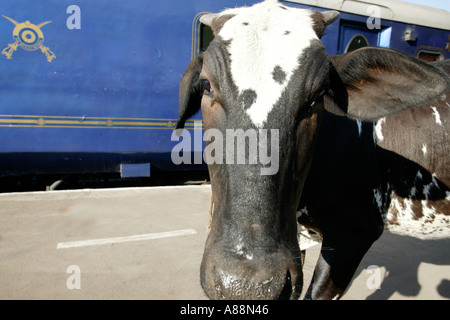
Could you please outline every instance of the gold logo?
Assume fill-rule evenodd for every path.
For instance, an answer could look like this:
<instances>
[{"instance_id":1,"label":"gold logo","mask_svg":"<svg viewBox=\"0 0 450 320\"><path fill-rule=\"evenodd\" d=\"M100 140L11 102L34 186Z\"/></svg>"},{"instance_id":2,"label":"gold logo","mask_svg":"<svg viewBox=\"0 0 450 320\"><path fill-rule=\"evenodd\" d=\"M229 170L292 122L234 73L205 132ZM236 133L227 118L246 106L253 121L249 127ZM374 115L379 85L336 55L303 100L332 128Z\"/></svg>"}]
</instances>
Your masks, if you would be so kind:
<instances>
[{"instance_id":1,"label":"gold logo","mask_svg":"<svg viewBox=\"0 0 450 320\"><path fill-rule=\"evenodd\" d=\"M37 25L33 24L29 21L27 21L20 23L9 17L3 16L6 19L12 22L15 26L13 33L13 39L16 41L13 43L8 45L2 52L8 59L12 59L12 56L19 46L23 49L27 51L34 51L40 49L42 53L46 55L48 62L52 62L53 59L56 58L55 54L47 47L43 46L44 39L44 35L40 28L52 22L50 21L43 22Z\"/></svg>"}]
</instances>

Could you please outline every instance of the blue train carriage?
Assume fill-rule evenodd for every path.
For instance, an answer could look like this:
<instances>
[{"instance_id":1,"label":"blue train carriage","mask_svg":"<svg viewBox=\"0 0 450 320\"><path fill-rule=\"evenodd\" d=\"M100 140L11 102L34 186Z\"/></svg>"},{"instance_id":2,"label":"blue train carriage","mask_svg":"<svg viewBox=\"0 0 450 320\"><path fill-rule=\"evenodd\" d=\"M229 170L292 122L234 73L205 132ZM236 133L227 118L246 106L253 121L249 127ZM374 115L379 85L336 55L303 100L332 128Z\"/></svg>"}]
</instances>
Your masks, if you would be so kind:
<instances>
[{"instance_id":1,"label":"blue train carriage","mask_svg":"<svg viewBox=\"0 0 450 320\"><path fill-rule=\"evenodd\" d=\"M301 0L293 2L312 7L316 6L322 8L337 10L341 12L340 19L335 23L327 27L326 33L322 39L329 53L333 55L340 54L366 46L375 46L395 49L417 57L426 61L446 60L450 49L450 12L443 10L396 0L363 0Z\"/></svg>"},{"instance_id":2,"label":"blue train carriage","mask_svg":"<svg viewBox=\"0 0 450 320\"><path fill-rule=\"evenodd\" d=\"M178 86L181 76L190 60L204 50L212 39L211 30L198 21L203 13L220 11L227 7L249 5L260 1L230 0L149 1L89 0L70 1L60 0L27 1L3 0L0 6L0 138L0 176L39 174L120 172L123 177L136 176L150 176L153 167L161 170L190 169L206 169L205 164L197 164L193 155L191 163L174 164L171 158L171 151L178 142L171 139L172 131L178 115ZM364 46L381 46L400 50L428 61L446 59L450 49L450 12L394 1L376 1L308 0L296 1L281 1L288 5L319 10L334 9L342 12L340 19L328 28L323 40L328 52L334 56ZM201 131L201 113L187 121L187 127L192 136ZM191 140L193 153L201 153L203 146L196 138Z\"/></svg>"}]
</instances>

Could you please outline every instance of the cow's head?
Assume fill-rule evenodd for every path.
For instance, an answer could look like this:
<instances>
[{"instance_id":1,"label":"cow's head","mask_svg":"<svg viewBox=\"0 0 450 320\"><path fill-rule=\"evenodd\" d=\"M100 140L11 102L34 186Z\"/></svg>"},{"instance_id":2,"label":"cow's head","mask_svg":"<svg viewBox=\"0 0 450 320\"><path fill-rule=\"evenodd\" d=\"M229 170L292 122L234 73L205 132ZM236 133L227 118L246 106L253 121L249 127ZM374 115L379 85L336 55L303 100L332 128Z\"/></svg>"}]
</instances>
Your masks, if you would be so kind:
<instances>
[{"instance_id":1,"label":"cow's head","mask_svg":"<svg viewBox=\"0 0 450 320\"><path fill-rule=\"evenodd\" d=\"M211 229L207 239L201 269L201 284L209 297L217 299L230 298L298 298L302 284L301 258L297 240L296 211L312 157L314 144L324 109L364 119L375 119L420 103L441 93L448 84L441 73L425 64L394 51L382 49L367 49L330 59L320 39L326 26L336 20L339 14L334 11L322 13L309 10L285 7L276 1L268 0L255 6L227 10L219 14L205 16L201 21L212 27L215 37L205 53L192 61L181 80L180 89L180 117L176 128L183 128L185 121L201 107L205 132L214 129L211 141L206 141L206 148L215 142L215 149L210 155L216 160L208 163L212 186L214 208ZM272 165L265 161L271 152L277 153L279 165ZM245 158L240 163L236 154L245 150ZM252 154L251 146L259 150ZM248 143L256 138L256 145Z\"/></svg>"}]
</instances>

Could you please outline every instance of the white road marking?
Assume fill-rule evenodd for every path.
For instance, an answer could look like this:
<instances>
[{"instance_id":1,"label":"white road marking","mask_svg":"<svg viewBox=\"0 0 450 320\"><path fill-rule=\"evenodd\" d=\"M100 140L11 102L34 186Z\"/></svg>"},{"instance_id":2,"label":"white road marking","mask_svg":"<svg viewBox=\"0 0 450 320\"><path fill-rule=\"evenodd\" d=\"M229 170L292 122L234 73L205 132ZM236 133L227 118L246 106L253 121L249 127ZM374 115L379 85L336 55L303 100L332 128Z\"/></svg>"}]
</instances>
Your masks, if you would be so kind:
<instances>
[{"instance_id":1,"label":"white road marking","mask_svg":"<svg viewBox=\"0 0 450 320\"><path fill-rule=\"evenodd\" d=\"M183 229L185 230L180 230L165 232L145 234L129 236L110 238L98 239L86 240L67 242L62 242L57 244L57 249L62 249L82 247L99 245L138 241L144 241L165 238L182 236L191 235L197 234L197 231L193 229Z\"/></svg>"},{"instance_id":2,"label":"white road marking","mask_svg":"<svg viewBox=\"0 0 450 320\"><path fill-rule=\"evenodd\" d=\"M205 184L203 185L192 185L170 186L142 187L111 188L99 189L89 189L67 190L41 191L9 193L0 193L0 200L15 201L37 201L41 200L45 201L52 200L68 200L84 198L89 199L100 199L113 197L118 198L125 198L131 196L129 195L136 196L146 195L149 193L157 192L166 190L170 191L183 189L187 190L192 189L212 188L210 184Z\"/></svg>"}]
</instances>

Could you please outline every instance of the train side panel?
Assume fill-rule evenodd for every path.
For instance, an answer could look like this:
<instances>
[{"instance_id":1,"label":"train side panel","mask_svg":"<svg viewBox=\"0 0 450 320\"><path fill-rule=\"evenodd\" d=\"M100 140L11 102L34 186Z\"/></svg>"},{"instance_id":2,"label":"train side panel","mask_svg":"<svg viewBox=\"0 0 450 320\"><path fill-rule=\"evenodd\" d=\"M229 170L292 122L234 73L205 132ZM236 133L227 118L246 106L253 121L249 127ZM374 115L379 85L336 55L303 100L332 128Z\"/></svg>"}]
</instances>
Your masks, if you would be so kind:
<instances>
[{"instance_id":1,"label":"train side panel","mask_svg":"<svg viewBox=\"0 0 450 320\"><path fill-rule=\"evenodd\" d=\"M225 8L252 4L259 1L231 0L176 0L128 1L114 0L78 1L54 0L30 1L3 0L0 7L0 176L44 173L121 172L124 166L136 165L142 170L138 175L150 175L150 165L163 170L205 168L205 164L179 165L172 164L170 154L177 141L171 141L172 131L178 115L178 84L187 65L201 50L202 29L199 20L201 12L219 12ZM371 29L367 27L368 17L343 12L338 21L328 27L323 39L327 51L332 55L344 53L352 43L356 46L367 39L367 45L390 47L416 56L420 50L441 52L443 59L448 55L449 31L382 20L379 28ZM186 123L189 131L194 135L194 125L200 123L202 114L198 113ZM406 42L405 31L412 29L415 40ZM191 150L201 153L203 146L192 142ZM308 8L308 6L286 2L290 6Z\"/></svg>"},{"instance_id":2,"label":"train side panel","mask_svg":"<svg viewBox=\"0 0 450 320\"><path fill-rule=\"evenodd\" d=\"M94 1L68 1L26 1L4 0L0 6L0 46L3 53L0 57L0 133L2 140L0 147L0 176L16 172L44 173L69 170L80 171L84 165L86 171L117 171L120 162L153 162L159 167L175 169L170 160L170 152L176 142L171 141L171 134L178 115L178 86L180 78L192 56L193 18L202 10L218 11L230 5L235 5L235 1L137 1L98 0ZM202 120L198 113L188 124L188 128L193 128L195 119ZM98 154L103 160L97 161L87 154ZM61 164L61 158L66 160L70 165ZM18 162L25 167L19 171Z\"/></svg>"}]
</instances>

